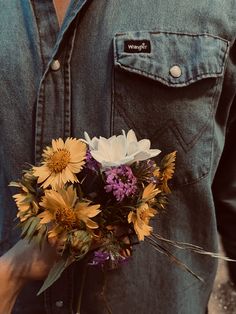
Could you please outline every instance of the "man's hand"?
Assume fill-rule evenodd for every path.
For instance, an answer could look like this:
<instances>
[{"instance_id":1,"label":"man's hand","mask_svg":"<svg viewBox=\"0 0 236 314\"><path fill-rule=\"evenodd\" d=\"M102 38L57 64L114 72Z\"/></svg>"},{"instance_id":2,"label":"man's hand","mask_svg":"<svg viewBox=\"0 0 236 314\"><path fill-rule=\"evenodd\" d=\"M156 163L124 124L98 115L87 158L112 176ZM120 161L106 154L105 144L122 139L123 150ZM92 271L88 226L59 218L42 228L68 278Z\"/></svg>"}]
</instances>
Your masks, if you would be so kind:
<instances>
[{"instance_id":1,"label":"man's hand","mask_svg":"<svg viewBox=\"0 0 236 314\"><path fill-rule=\"evenodd\" d=\"M55 246L45 243L41 251L38 245L33 242L29 243L25 240L21 240L0 258L0 313L10 314L14 305L16 299L23 286L30 280L43 280L48 274L50 269L57 259L58 257L56 249L56 244Z\"/></svg>"}]
</instances>

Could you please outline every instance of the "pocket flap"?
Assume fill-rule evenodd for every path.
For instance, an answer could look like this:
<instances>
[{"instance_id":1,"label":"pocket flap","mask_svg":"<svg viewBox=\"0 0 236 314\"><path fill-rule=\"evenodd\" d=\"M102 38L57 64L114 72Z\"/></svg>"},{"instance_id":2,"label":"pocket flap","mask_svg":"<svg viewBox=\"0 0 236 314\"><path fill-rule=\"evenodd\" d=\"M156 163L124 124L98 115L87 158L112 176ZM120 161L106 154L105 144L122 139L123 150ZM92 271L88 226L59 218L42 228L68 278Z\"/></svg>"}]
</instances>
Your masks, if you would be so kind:
<instances>
[{"instance_id":1,"label":"pocket flap","mask_svg":"<svg viewBox=\"0 0 236 314\"><path fill-rule=\"evenodd\" d=\"M224 71L225 63L229 48L229 43L227 40L207 34L191 34L163 32L143 32L129 32L116 34L114 41L114 52L115 66L119 67L123 69L161 82L166 85L174 87L179 87L186 86L201 79L219 77L223 75Z\"/></svg>"}]
</instances>

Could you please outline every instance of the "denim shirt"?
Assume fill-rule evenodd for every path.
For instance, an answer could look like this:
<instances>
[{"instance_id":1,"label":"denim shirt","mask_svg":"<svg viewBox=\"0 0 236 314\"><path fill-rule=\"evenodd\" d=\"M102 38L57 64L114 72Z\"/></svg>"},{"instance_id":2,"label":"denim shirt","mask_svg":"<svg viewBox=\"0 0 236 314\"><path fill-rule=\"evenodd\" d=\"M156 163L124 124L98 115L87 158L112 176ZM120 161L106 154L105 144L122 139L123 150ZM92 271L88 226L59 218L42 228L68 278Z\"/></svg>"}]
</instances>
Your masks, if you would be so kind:
<instances>
[{"instance_id":1,"label":"denim shirt","mask_svg":"<svg viewBox=\"0 0 236 314\"><path fill-rule=\"evenodd\" d=\"M19 234L13 227L16 207L11 198L13 191L6 185L20 176L25 164L38 162L44 146L49 144L52 138L82 137L84 129L92 136L109 136L133 128L139 138L150 138L153 148L159 148L165 154L177 149L177 162L168 209L153 220L154 231L170 239L193 243L209 251L217 251L217 224L222 234L226 249L232 257L236 257L235 233L236 213L236 165L235 134L236 104L234 100L236 91L236 2L232 0L164 0L72 0L60 30L52 1L30 0L0 0L0 75L1 79L0 90L0 249L3 254L16 240ZM114 314L126 313L131 314L201 314L205 313L217 266L217 260L178 250L173 250L176 255L206 281L201 283L179 268L144 242L134 248L132 260L120 269L106 273L106 286L104 294L104 280L102 272L91 267L86 277L81 314L107 314L106 301ZM65 314L74 313L83 271L83 263L72 265L55 284L41 297L35 297L39 284L29 285L23 292L15 307L15 313Z\"/></svg>"}]
</instances>

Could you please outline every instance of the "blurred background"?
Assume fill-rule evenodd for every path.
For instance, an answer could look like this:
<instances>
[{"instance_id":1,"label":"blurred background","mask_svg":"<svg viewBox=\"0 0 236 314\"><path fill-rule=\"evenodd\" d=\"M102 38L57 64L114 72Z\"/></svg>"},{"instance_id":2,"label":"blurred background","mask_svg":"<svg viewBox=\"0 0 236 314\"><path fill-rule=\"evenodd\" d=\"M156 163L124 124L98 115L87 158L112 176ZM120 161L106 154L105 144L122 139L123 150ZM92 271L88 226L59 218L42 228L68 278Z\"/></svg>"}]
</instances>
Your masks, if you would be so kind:
<instances>
[{"instance_id":1,"label":"blurred background","mask_svg":"<svg viewBox=\"0 0 236 314\"><path fill-rule=\"evenodd\" d=\"M236 288L234 284L230 281L228 273L227 268L226 262L219 260L219 263L218 270L213 291L209 302L209 314L236 314ZM220 245L220 249L222 256L224 253L222 247L222 245Z\"/></svg>"}]
</instances>

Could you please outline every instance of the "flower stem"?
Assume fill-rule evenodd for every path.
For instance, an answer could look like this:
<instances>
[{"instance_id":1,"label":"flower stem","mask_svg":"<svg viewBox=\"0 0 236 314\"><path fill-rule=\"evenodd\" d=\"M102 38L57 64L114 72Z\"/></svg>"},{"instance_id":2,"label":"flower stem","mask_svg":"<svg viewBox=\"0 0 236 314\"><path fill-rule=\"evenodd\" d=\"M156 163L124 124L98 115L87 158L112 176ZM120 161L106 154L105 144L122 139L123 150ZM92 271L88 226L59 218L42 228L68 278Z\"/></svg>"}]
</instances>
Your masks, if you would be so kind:
<instances>
[{"instance_id":1,"label":"flower stem","mask_svg":"<svg viewBox=\"0 0 236 314\"><path fill-rule=\"evenodd\" d=\"M106 286L107 282L106 269L103 268L103 280L104 280L102 289L101 296L104 302L106 309L108 313L108 314L112 314L112 311L107 301L105 291L106 293Z\"/></svg>"},{"instance_id":2,"label":"flower stem","mask_svg":"<svg viewBox=\"0 0 236 314\"><path fill-rule=\"evenodd\" d=\"M81 314L81 306L83 293L84 289L85 281L87 273L88 265L89 264L85 263L84 270L82 276L80 291L78 299L77 308L76 314Z\"/></svg>"}]
</instances>

